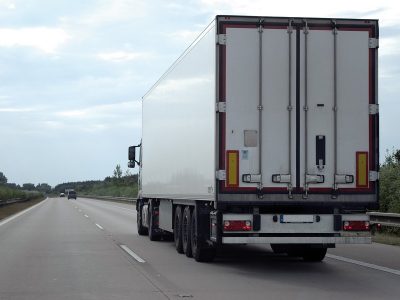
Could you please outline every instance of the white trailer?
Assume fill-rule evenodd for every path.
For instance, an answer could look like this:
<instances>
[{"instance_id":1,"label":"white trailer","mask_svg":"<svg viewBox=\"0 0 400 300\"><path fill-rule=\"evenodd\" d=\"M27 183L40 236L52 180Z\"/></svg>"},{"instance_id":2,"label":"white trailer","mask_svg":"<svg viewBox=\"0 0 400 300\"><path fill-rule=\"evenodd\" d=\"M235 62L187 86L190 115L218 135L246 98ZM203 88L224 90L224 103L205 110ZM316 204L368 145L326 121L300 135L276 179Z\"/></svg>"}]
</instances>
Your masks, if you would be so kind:
<instances>
[{"instance_id":1,"label":"white trailer","mask_svg":"<svg viewBox=\"0 0 400 300\"><path fill-rule=\"evenodd\" d=\"M151 240L157 240L167 233L173 233L177 251L200 261L211 260L220 244L270 243L274 251L301 256L308 260L320 261L325 257L326 249L341 243L370 243L370 225L366 210L378 207L378 168L379 168L377 63L379 34L378 20L217 16L214 20L150 90L143 98L143 128L141 145L130 147L130 166L139 165L139 193L137 203L138 234L148 234ZM140 150L140 159L135 156L138 146Z\"/></svg>"}]
</instances>

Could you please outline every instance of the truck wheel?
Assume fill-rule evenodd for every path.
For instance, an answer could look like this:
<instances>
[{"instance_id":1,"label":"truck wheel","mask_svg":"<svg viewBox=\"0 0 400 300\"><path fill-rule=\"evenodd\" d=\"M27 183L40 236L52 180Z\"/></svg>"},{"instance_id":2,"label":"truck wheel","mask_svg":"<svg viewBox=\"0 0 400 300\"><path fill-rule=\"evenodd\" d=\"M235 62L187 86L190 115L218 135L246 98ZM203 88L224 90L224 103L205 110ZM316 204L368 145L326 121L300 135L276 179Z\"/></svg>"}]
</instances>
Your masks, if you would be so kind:
<instances>
[{"instance_id":1,"label":"truck wheel","mask_svg":"<svg viewBox=\"0 0 400 300\"><path fill-rule=\"evenodd\" d=\"M144 236L142 235L147 235L148 231L147 228L142 225L142 212L141 214L142 207L141 202L138 206L137 211L137 231L139 235Z\"/></svg>"},{"instance_id":2,"label":"truck wheel","mask_svg":"<svg viewBox=\"0 0 400 300\"><path fill-rule=\"evenodd\" d=\"M174 220L174 235L175 247L178 253L183 253L182 236L182 213L181 206L176 206Z\"/></svg>"},{"instance_id":3,"label":"truck wheel","mask_svg":"<svg viewBox=\"0 0 400 300\"><path fill-rule=\"evenodd\" d=\"M327 252L327 248L311 248L309 249L305 249L302 255L303 259L308 262L321 262L324 258Z\"/></svg>"},{"instance_id":4,"label":"truck wheel","mask_svg":"<svg viewBox=\"0 0 400 300\"><path fill-rule=\"evenodd\" d=\"M186 206L183 213L182 222L182 242L183 250L187 257L192 257L191 240L191 234L190 230L191 226L191 219L190 206Z\"/></svg>"},{"instance_id":5,"label":"truck wheel","mask_svg":"<svg viewBox=\"0 0 400 300\"><path fill-rule=\"evenodd\" d=\"M157 232L156 231L157 226L155 224L158 218L155 214L156 211L154 207L153 201L150 201L149 206L149 222L148 231L149 239L152 241L159 241L161 238L161 234Z\"/></svg>"},{"instance_id":6,"label":"truck wheel","mask_svg":"<svg viewBox=\"0 0 400 300\"><path fill-rule=\"evenodd\" d=\"M197 219L196 210L193 210L191 218L190 234L191 236L190 240L191 240L192 255L197 262L210 262L214 260L216 252L216 249L213 247L204 247L205 241L202 240L202 239L197 233L199 229L197 227L198 223Z\"/></svg>"}]
</instances>

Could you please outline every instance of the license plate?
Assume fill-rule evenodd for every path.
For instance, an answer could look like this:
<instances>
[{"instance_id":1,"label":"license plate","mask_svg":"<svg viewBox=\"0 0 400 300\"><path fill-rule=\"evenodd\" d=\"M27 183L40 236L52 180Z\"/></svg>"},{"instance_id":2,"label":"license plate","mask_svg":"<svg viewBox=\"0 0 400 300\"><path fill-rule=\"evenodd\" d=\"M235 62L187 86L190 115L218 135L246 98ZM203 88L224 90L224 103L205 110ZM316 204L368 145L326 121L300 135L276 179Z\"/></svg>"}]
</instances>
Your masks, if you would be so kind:
<instances>
[{"instance_id":1,"label":"license plate","mask_svg":"<svg viewBox=\"0 0 400 300\"><path fill-rule=\"evenodd\" d=\"M314 221L314 215L280 215L280 222L283 223L313 223Z\"/></svg>"}]
</instances>

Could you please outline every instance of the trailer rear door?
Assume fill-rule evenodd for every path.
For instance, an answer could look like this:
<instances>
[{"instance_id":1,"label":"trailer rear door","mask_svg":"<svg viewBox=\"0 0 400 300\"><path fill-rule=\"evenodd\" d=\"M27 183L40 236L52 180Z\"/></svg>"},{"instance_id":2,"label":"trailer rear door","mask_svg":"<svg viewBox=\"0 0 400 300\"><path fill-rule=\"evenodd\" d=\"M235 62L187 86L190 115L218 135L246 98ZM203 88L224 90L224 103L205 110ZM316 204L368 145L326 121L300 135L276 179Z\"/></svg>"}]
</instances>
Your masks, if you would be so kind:
<instances>
[{"instance_id":1,"label":"trailer rear door","mask_svg":"<svg viewBox=\"0 0 400 300\"><path fill-rule=\"evenodd\" d=\"M378 162L376 79L376 31L375 24L346 21L341 23L314 20L288 21L286 25L281 22L237 22L231 21L220 22L219 33L224 38L219 48L220 84L219 97L226 105L226 112L220 116L220 168L226 171L226 178L220 183L220 193L288 194L288 198L298 195L304 200L312 194L329 194L334 198L341 194L360 193L376 193L375 181Z\"/></svg>"}]
</instances>

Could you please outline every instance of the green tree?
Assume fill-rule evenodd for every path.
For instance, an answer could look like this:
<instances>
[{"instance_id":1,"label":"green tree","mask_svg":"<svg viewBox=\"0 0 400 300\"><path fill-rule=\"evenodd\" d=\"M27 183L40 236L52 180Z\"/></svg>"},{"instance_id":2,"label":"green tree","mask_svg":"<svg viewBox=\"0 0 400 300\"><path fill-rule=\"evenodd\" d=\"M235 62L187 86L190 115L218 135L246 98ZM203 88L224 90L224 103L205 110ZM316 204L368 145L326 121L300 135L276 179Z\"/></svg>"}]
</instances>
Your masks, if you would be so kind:
<instances>
[{"instance_id":1,"label":"green tree","mask_svg":"<svg viewBox=\"0 0 400 300\"><path fill-rule=\"evenodd\" d=\"M24 183L22 187L23 191L24 190L32 191L35 190L35 185L32 183Z\"/></svg>"},{"instance_id":2,"label":"green tree","mask_svg":"<svg viewBox=\"0 0 400 300\"><path fill-rule=\"evenodd\" d=\"M393 150L391 154L388 150L385 158L385 162L381 165L380 172L380 193L379 197L380 203L380 210L384 212L389 212L400 213L400 150Z\"/></svg>"},{"instance_id":3,"label":"green tree","mask_svg":"<svg viewBox=\"0 0 400 300\"><path fill-rule=\"evenodd\" d=\"M37 190L44 193L50 193L52 189L50 185L46 183L40 183L36 186L36 190Z\"/></svg>"},{"instance_id":4,"label":"green tree","mask_svg":"<svg viewBox=\"0 0 400 300\"><path fill-rule=\"evenodd\" d=\"M116 167L113 172L114 176L114 178L119 179L117 180L121 179L123 173L120 165L118 164L117 163Z\"/></svg>"},{"instance_id":5,"label":"green tree","mask_svg":"<svg viewBox=\"0 0 400 300\"><path fill-rule=\"evenodd\" d=\"M6 176L1 172L0 173L0 184L6 184L8 180Z\"/></svg>"}]
</instances>

